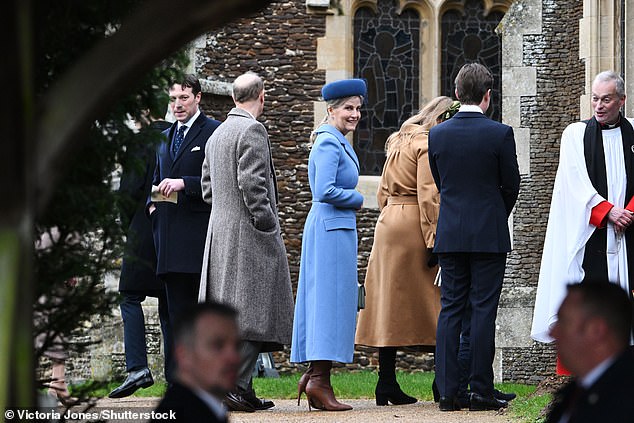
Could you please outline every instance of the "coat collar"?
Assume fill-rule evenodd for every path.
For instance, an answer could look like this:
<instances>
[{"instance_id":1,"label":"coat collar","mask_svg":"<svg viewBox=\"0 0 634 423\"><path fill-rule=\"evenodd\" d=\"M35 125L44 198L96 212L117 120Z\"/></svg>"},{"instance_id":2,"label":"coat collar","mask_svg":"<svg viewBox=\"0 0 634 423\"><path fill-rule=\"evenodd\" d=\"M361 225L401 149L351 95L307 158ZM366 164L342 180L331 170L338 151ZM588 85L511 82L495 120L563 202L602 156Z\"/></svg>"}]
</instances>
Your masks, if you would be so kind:
<instances>
[{"instance_id":1,"label":"coat collar","mask_svg":"<svg viewBox=\"0 0 634 423\"><path fill-rule=\"evenodd\" d=\"M328 133L334 136L342 145L344 149L354 162L359 172L360 167L358 159L356 154L352 146L338 129L331 125L327 124L323 124L315 130L316 134L324 133Z\"/></svg>"},{"instance_id":2,"label":"coat collar","mask_svg":"<svg viewBox=\"0 0 634 423\"><path fill-rule=\"evenodd\" d=\"M227 115L228 116L238 116L253 119L255 119L253 115L245 110L242 109L237 107L235 107L231 109Z\"/></svg>"},{"instance_id":3,"label":"coat collar","mask_svg":"<svg viewBox=\"0 0 634 423\"><path fill-rule=\"evenodd\" d=\"M489 119L486 115L481 112L473 111L459 111L459 112L455 114L452 118L452 119L457 118L482 118ZM451 119L447 120L450 121Z\"/></svg>"}]
</instances>

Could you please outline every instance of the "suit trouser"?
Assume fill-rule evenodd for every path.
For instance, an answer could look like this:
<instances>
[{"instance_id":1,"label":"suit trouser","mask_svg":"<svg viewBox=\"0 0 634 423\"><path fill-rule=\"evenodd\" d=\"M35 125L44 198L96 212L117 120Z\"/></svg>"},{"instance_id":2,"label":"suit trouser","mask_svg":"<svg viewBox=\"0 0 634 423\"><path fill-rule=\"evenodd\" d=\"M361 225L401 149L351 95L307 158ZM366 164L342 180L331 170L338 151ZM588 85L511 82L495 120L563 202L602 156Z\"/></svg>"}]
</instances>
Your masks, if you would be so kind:
<instances>
[{"instance_id":1,"label":"suit trouser","mask_svg":"<svg viewBox=\"0 0 634 423\"><path fill-rule=\"evenodd\" d=\"M148 367L146 345L144 312L141 304L146 298L145 292L139 291L122 291L123 300L120 305L124 334L124 347L126 362L126 371L129 372L138 370ZM158 298L158 311L164 346L164 368L166 380L170 383L171 379L173 361L172 360L172 349L171 328L166 295L164 291L158 291L150 293Z\"/></svg>"},{"instance_id":2,"label":"suit trouser","mask_svg":"<svg viewBox=\"0 0 634 423\"><path fill-rule=\"evenodd\" d=\"M460 369L458 355L463 319L469 301L472 308L470 345L471 349L470 380L471 391L484 396L493 395L493 371L492 367L495 351L495 322L506 262L506 253L439 253L439 262L441 269L441 310L438 321L436 355L436 379L441 396L452 397L457 395L460 378Z\"/></svg>"},{"instance_id":3,"label":"suit trouser","mask_svg":"<svg viewBox=\"0 0 634 423\"><path fill-rule=\"evenodd\" d=\"M200 282L200 274L186 273L168 273L158 276L165 284L167 301L169 313L169 319L171 327L175 327L175 323L180 315L198 302L198 293ZM171 380L176 369L176 363L172 366L172 371L168 377Z\"/></svg>"},{"instance_id":4,"label":"suit trouser","mask_svg":"<svg viewBox=\"0 0 634 423\"><path fill-rule=\"evenodd\" d=\"M470 374L471 356L470 338L471 326L471 306L468 301L463 317L460 336L458 358L460 374L458 396L466 397L468 393L468 387Z\"/></svg>"},{"instance_id":5,"label":"suit trouser","mask_svg":"<svg viewBox=\"0 0 634 423\"><path fill-rule=\"evenodd\" d=\"M198 302L198 293L200 282L200 273L166 273L158 277L165 283L170 322L173 328L179 315L189 309Z\"/></svg>"},{"instance_id":6,"label":"suit trouser","mask_svg":"<svg viewBox=\"0 0 634 423\"><path fill-rule=\"evenodd\" d=\"M258 341L252 341L242 340L240 348L240 354L241 360L237 383L236 384L239 392L252 392L252 377L253 371L262 347L262 342Z\"/></svg>"}]
</instances>

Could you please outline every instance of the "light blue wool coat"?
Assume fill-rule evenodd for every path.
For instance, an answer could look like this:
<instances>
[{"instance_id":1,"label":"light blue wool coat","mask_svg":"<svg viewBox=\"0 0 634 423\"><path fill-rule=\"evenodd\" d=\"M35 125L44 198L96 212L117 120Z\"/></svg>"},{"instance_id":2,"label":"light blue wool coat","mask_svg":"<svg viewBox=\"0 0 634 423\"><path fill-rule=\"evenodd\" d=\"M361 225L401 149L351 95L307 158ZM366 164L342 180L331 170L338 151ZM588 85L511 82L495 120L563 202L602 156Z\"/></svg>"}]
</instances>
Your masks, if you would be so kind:
<instances>
[{"instance_id":1,"label":"light blue wool coat","mask_svg":"<svg viewBox=\"0 0 634 423\"><path fill-rule=\"evenodd\" d=\"M299 278L296 302L291 352L291 362L302 362L320 360L330 360L347 363L353 360L354 340L358 297L357 292L357 248L356 211L362 206L363 196L355 190L358 181L359 163L353 148L339 131L331 125L322 125L316 131L318 135L309 156L309 180L313 202L304 227Z\"/></svg>"}]
</instances>

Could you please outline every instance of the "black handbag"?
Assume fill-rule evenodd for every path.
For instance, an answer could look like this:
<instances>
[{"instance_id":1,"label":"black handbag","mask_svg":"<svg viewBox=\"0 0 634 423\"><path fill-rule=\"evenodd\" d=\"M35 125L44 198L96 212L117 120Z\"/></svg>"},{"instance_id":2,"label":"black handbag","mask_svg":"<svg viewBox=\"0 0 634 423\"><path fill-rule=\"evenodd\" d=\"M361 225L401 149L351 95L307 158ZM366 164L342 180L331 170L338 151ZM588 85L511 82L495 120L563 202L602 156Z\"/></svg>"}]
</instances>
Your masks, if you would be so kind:
<instances>
[{"instance_id":1,"label":"black handbag","mask_svg":"<svg viewBox=\"0 0 634 423\"><path fill-rule=\"evenodd\" d=\"M364 309L365 307L365 300L366 292L364 284L360 284L358 287L358 310Z\"/></svg>"}]
</instances>

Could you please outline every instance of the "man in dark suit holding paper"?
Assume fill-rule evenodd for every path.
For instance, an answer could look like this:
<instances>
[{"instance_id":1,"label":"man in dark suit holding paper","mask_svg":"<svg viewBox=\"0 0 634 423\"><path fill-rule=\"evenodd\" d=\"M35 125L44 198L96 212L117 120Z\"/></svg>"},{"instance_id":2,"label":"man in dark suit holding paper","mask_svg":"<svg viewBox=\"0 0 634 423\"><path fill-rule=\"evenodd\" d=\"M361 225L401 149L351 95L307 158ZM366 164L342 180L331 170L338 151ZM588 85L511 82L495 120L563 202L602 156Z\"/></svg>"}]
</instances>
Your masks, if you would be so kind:
<instances>
[{"instance_id":1,"label":"man in dark suit holding paper","mask_svg":"<svg viewBox=\"0 0 634 423\"><path fill-rule=\"evenodd\" d=\"M520 180L512 128L491 120L484 115L490 103L493 78L489 70L481 64L471 63L463 66L456 78L456 95L463 105L454 117L432 128L429 135L429 155L431 170L440 194L440 207L434 252L438 254L441 271L441 310L437 326L436 378L440 395L440 410L445 411L460 410L460 405L456 397L460 378L458 354L461 325L468 302L472 307L471 321L470 410L497 409L508 405L494 397L493 374L492 366L495 349L495 322L506 262L506 254L512 249L507 221L518 195Z\"/></svg>"},{"instance_id":2,"label":"man in dark suit holding paper","mask_svg":"<svg viewBox=\"0 0 634 423\"><path fill-rule=\"evenodd\" d=\"M186 75L183 81L172 84L169 89L170 107L177 121L165 132L166 139L158 148L156 165L153 182L162 196L169 197L176 193L176 203L169 201L156 201L160 196L153 196L148 200L147 209L152 225L157 256L157 275L165 282L170 319L173 325L178 314L197 303L201 268L206 232L211 206L203 201L201 187L201 172L206 142L220 123L205 116L199 109L201 89L198 79L193 75Z\"/></svg>"}]
</instances>

